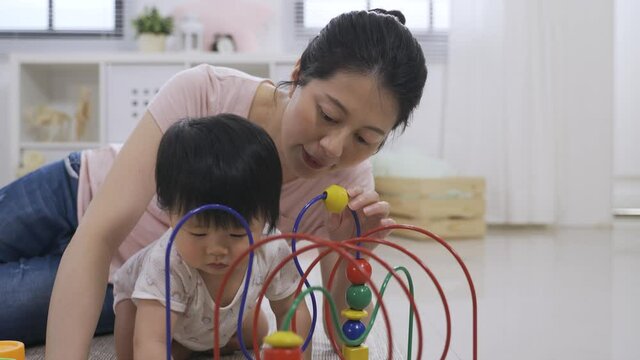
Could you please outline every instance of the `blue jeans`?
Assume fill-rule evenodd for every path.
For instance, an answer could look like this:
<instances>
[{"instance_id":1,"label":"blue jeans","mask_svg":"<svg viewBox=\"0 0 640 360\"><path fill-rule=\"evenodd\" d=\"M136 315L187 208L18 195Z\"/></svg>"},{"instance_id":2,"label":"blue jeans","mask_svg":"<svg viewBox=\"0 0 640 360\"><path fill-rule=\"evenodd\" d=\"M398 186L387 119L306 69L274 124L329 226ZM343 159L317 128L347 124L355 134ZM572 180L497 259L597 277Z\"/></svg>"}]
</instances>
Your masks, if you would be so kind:
<instances>
[{"instance_id":1,"label":"blue jeans","mask_svg":"<svg viewBox=\"0 0 640 360\"><path fill-rule=\"evenodd\" d=\"M0 339L19 340L28 345L43 343L45 339L47 317L51 293L61 257L77 227L77 200L78 176L80 165L80 153L74 152L65 159L45 166L13 182L0 190ZM114 320L112 288L110 284L106 290L106 294L96 333L112 333Z\"/></svg>"}]
</instances>

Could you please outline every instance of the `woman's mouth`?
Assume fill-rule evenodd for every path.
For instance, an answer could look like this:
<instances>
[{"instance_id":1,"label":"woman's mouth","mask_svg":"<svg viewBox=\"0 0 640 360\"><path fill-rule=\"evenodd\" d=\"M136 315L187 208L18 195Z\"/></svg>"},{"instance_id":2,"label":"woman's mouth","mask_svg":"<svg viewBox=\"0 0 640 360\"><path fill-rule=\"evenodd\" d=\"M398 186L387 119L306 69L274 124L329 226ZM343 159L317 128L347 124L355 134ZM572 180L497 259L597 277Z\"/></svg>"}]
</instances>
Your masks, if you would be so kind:
<instances>
[{"instance_id":1,"label":"woman's mouth","mask_svg":"<svg viewBox=\"0 0 640 360\"><path fill-rule=\"evenodd\" d=\"M316 170L320 169L324 167L324 165L306 152L303 147L302 152L302 156L304 161L307 165L309 167Z\"/></svg>"}]
</instances>

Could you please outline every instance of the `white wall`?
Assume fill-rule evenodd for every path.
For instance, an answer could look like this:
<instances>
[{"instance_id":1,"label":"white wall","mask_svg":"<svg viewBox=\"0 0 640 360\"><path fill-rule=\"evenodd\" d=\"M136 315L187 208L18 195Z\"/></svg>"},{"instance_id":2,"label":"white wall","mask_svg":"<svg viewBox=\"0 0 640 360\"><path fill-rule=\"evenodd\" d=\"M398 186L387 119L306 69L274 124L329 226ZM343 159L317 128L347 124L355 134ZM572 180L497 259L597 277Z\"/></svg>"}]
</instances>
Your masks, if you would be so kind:
<instances>
[{"instance_id":1,"label":"white wall","mask_svg":"<svg viewBox=\"0 0 640 360\"><path fill-rule=\"evenodd\" d=\"M606 1L594 0L564 0L554 2L555 29L553 35L560 38L555 49L554 66L558 87L554 90L556 106L560 109L557 120L558 125L557 150L557 188L558 224L567 225L610 224L612 204L611 200L613 145L613 0Z\"/></svg>"},{"instance_id":2,"label":"white wall","mask_svg":"<svg viewBox=\"0 0 640 360\"><path fill-rule=\"evenodd\" d=\"M382 152L396 152L405 153L411 151L415 151L421 155L439 159L442 155L442 133L443 105L444 87L446 83L445 75L446 71L446 64L439 62L435 62L431 63L427 57L428 76L427 81L419 107L413 113L409 126L403 134L396 134L389 139Z\"/></svg>"},{"instance_id":3,"label":"white wall","mask_svg":"<svg viewBox=\"0 0 640 360\"><path fill-rule=\"evenodd\" d=\"M615 116L614 131L614 206L618 208L640 208L640 74L640 23L638 19L640 15L640 2L636 0L616 0L615 40L614 44L615 62L614 111Z\"/></svg>"}]
</instances>

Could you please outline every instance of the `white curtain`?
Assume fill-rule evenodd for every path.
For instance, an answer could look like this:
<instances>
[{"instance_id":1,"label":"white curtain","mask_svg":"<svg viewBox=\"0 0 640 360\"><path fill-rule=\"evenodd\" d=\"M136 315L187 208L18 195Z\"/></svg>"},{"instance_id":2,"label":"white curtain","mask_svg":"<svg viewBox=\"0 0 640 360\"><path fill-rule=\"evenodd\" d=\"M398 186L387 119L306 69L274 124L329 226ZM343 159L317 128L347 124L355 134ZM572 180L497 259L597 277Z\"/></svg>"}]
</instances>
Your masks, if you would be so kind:
<instances>
[{"instance_id":1,"label":"white curtain","mask_svg":"<svg viewBox=\"0 0 640 360\"><path fill-rule=\"evenodd\" d=\"M442 156L464 175L485 176L487 183L487 222L492 223L521 224L553 224L556 218L556 176L554 118L553 51L558 45L552 31L552 13L549 9L550 0L452 0L452 20L449 38L449 56L446 74Z\"/></svg>"}]
</instances>

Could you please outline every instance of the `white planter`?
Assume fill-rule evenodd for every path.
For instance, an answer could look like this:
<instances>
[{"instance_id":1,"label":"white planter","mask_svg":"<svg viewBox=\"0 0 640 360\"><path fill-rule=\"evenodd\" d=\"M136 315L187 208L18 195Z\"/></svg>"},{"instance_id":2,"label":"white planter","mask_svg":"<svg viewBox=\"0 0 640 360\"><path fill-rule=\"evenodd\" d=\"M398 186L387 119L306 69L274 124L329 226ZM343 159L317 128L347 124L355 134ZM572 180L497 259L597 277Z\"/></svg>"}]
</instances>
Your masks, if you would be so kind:
<instances>
[{"instance_id":1,"label":"white planter","mask_svg":"<svg viewBox=\"0 0 640 360\"><path fill-rule=\"evenodd\" d=\"M162 34L143 33L138 36L138 47L140 51L145 52L163 52L165 49L166 35Z\"/></svg>"}]
</instances>

